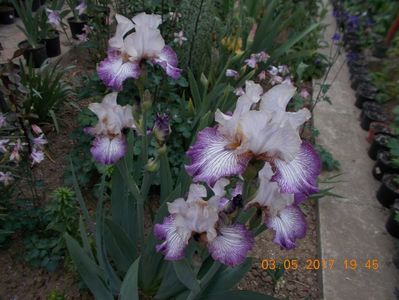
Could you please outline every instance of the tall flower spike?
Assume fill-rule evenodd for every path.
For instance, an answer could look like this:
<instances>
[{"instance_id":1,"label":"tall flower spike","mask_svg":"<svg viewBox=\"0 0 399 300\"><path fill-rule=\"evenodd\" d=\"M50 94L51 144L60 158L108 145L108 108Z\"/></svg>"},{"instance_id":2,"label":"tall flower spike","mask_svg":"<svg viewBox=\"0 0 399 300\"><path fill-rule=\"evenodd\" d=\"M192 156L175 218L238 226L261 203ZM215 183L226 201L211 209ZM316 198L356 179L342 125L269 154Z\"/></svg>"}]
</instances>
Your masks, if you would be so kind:
<instances>
[{"instance_id":1,"label":"tall flower spike","mask_svg":"<svg viewBox=\"0 0 399 300\"><path fill-rule=\"evenodd\" d=\"M225 179L221 179L215 185L213 189L215 195L207 201L202 200L207 194L204 186L197 184L191 184L187 201L181 198L177 199L173 202L167 204L171 216L165 217L163 224L156 224L154 228L154 233L158 239L165 240L162 244L156 246L157 251L162 252L167 260L181 260L184 256L184 250L190 239L195 234L201 242L207 244L210 253L214 259L231 266L239 264L243 262L248 252L253 246L254 240L250 232L246 229L244 225L239 224L225 225L219 218L220 206L221 200L225 193L224 188L229 182Z\"/></svg>"},{"instance_id":2,"label":"tall flower spike","mask_svg":"<svg viewBox=\"0 0 399 300\"><path fill-rule=\"evenodd\" d=\"M115 163L124 156L127 150L127 143L122 131L125 128L134 128L135 122L132 113L132 108L129 104L123 107L117 104L117 93L112 93L105 96L102 103L93 103L89 105L89 109L98 116L98 122L95 127L88 128L84 131L96 137L92 144L91 153L96 161L103 164L113 164Z\"/></svg>"},{"instance_id":3,"label":"tall flower spike","mask_svg":"<svg viewBox=\"0 0 399 300\"><path fill-rule=\"evenodd\" d=\"M116 33L109 41L109 49L107 58L102 61L97 68L98 75L104 83L106 85L117 91L121 90L124 81L129 78L138 79L141 74L141 65L142 61L148 61L157 64L163 68L169 76L175 79L179 79L182 70L177 68L177 57L174 51L170 47L166 45L158 27L161 23L161 16L152 14L140 13L130 20L120 15L115 15L118 23ZM124 36L134 28L134 32Z\"/></svg>"}]
</instances>

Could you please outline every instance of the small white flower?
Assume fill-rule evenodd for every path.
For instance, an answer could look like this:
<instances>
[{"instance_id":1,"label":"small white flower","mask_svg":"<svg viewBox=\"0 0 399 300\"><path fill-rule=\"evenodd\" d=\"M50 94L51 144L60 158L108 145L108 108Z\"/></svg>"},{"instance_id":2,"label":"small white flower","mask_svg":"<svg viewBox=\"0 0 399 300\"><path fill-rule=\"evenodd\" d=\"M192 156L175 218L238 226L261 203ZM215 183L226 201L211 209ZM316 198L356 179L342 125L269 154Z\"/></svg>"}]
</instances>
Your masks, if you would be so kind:
<instances>
[{"instance_id":1,"label":"small white flower","mask_svg":"<svg viewBox=\"0 0 399 300\"><path fill-rule=\"evenodd\" d=\"M174 33L174 42L180 45L181 47L183 43L183 42L187 41L187 39L184 35L184 32L181 30L180 32Z\"/></svg>"},{"instance_id":2,"label":"small white flower","mask_svg":"<svg viewBox=\"0 0 399 300\"><path fill-rule=\"evenodd\" d=\"M12 174L9 172L3 173L5 172L0 172L0 182L1 182L6 186L10 184L13 180Z\"/></svg>"}]
</instances>

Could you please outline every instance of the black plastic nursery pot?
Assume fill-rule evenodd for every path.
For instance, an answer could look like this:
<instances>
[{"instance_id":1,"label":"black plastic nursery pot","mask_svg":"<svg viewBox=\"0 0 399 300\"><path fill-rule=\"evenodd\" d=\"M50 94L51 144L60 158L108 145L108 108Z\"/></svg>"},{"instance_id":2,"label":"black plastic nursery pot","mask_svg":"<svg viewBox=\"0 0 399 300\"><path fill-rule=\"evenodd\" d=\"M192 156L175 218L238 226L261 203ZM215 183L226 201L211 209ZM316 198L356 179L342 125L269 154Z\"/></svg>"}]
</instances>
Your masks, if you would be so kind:
<instances>
[{"instance_id":1,"label":"black plastic nursery pot","mask_svg":"<svg viewBox=\"0 0 399 300\"><path fill-rule=\"evenodd\" d=\"M387 119L386 115L381 111L376 109L363 109L361 117L361 128L367 131L369 130L370 124L370 123L375 122L385 122ZM363 106L364 108L364 103Z\"/></svg>"},{"instance_id":2,"label":"black plastic nursery pot","mask_svg":"<svg viewBox=\"0 0 399 300\"><path fill-rule=\"evenodd\" d=\"M385 207L389 208L394 204L395 200L395 199L399 199L399 187L394 181L395 174L387 174L382 177L382 183L378 190L377 191L376 196L378 201Z\"/></svg>"},{"instance_id":3,"label":"black plastic nursery pot","mask_svg":"<svg viewBox=\"0 0 399 300\"><path fill-rule=\"evenodd\" d=\"M368 131L367 141L371 144L376 134L385 134L391 136L395 136L395 135L392 129L388 124L380 122L372 122L369 127L369 133Z\"/></svg>"},{"instance_id":4,"label":"black plastic nursery pot","mask_svg":"<svg viewBox=\"0 0 399 300\"><path fill-rule=\"evenodd\" d=\"M363 103L367 101L375 101L376 96L377 94L377 90L373 85L369 84L365 83L367 84L359 84L356 91L355 96L356 94L356 99L355 106L361 109L363 107Z\"/></svg>"},{"instance_id":5,"label":"black plastic nursery pot","mask_svg":"<svg viewBox=\"0 0 399 300\"><path fill-rule=\"evenodd\" d=\"M393 173L399 174L399 167L395 166L392 162L390 157L390 153L387 151L380 151L377 155L377 160L373 168L372 173L373 177L378 180L380 181L383 177L384 175L389 174L395 174Z\"/></svg>"},{"instance_id":6,"label":"black plastic nursery pot","mask_svg":"<svg viewBox=\"0 0 399 300\"><path fill-rule=\"evenodd\" d=\"M45 42L47 55L49 57L55 57L60 55L61 54L61 50L60 37L58 32L56 32L54 37L44 39L44 44Z\"/></svg>"},{"instance_id":7,"label":"black plastic nursery pot","mask_svg":"<svg viewBox=\"0 0 399 300\"><path fill-rule=\"evenodd\" d=\"M0 24L4 24L5 25L14 23L14 19L15 17L14 13L14 9L12 6L4 5L0 5Z\"/></svg>"},{"instance_id":8,"label":"black plastic nursery pot","mask_svg":"<svg viewBox=\"0 0 399 300\"><path fill-rule=\"evenodd\" d=\"M391 210L391 213L386 223L386 229L389 234L396 238L399 238L399 223L396 219L396 217L399 212L399 200L395 200Z\"/></svg>"},{"instance_id":9,"label":"black plastic nursery pot","mask_svg":"<svg viewBox=\"0 0 399 300\"><path fill-rule=\"evenodd\" d=\"M377 134L374 138L374 139L368 151L368 155L371 159L376 160L378 152L383 151L387 151L389 150L388 145L388 143L391 137L390 135L382 134Z\"/></svg>"},{"instance_id":10,"label":"black plastic nursery pot","mask_svg":"<svg viewBox=\"0 0 399 300\"><path fill-rule=\"evenodd\" d=\"M74 39L78 39L77 35L80 35L84 33L84 31L83 30L85 25L87 25L87 21L80 21L82 20L76 21L73 16L67 19L70 29L72 36Z\"/></svg>"},{"instance_id":11,"label":"black plastic nursery pot","mask_svg":"<svg viewBox=\"0 0 399 300\"><path fill-rule=\"evenodd\" d=\"M360 73L351 75L350 80L351 78L351 88L354 90L356 90L360 84L368 84L372 82L372 78L368 73Z\"/></svg>"},{"instance_id":12,"label":"black plastic nursery pot","mask_svg":"<svg viewBox=\"0 0 399 300\"><path fill-rule=\"evenodd\" d=\"M39 44L36 48L32 48L27 41L23 41L18 44L18 47L23 51L23 55L26 61L32 60L33 65L35 68L39 68L44 62L48 57L47 58L47 53L45 44Z\"/></svg>"}]
</instances>

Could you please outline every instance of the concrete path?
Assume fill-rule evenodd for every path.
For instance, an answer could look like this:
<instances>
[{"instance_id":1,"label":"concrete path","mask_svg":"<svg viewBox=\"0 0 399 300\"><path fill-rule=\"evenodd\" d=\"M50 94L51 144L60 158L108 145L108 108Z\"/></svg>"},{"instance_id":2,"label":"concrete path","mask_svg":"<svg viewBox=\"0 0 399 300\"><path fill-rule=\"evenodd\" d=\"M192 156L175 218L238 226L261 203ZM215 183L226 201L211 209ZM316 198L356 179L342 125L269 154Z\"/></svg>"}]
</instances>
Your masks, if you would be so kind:
<instances>
[{"instance_id":1,"label":"concrete path","mask_svg":"<svg viewBox=\"0 0 399 300\"><path fill-rule=\"evenodd\" d=\"M350 86L348 69L345 63L329 92L333 105L324 102L319 104L315 110L315 126L320 132L319 143L332 153L334 157L341 162L342 183L336 183L334 192L345 197L345 199L327 197L319 200L319 212L321 251L321 257L325 259L335 259L335 265L322 271L323 294L325 300L384 300L395 299L394 292L395 287L399 287L399 273L392 262L394 250L394 239L385 231L385 224L389 211L381 206L375 198L375 194L380 184L372 176L373 161L368 157L367 152L369 145L366 141L366 132L361 129L359 119L360 111L354 106L355 96ZM327 17L326 23L330 24L325 33L326 40L330 40L336 28L335 21L330 13ZM343 54L333 69L329 77L330 81L335 77L345 59ZM368 270L366 264L368 259L378 259L378 270ZM344 267L346 259L354 259L358 265L355 271ZM322 174L325 179L333 174Z\"/></svg>"}]
</instances>

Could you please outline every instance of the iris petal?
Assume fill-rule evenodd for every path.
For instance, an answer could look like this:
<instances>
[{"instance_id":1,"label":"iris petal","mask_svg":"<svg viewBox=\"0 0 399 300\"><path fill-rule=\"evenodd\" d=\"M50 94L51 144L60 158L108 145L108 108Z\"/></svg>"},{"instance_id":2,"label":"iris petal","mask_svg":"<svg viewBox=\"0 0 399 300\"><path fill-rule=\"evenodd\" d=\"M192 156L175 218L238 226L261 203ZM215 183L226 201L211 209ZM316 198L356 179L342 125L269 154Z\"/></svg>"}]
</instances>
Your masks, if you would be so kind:
<instances>
[{"instance_id":1,"label":"iris petal","mask_svg":"<svg viewBox=\"0 0 399 300\"><path fill-rule=\"evenodd\" d=\"M223 135L219 133L216 127L212 128L208 127L199 132L197 136L197 140L195 144L191 146L187 153L191 160L191 164L186 166L186 171L192 176L194 182L202 181L208 183L208 185L213 186L218 179L229 176L243 174L250 159L249 155L236 153L238 152L233 149L229 149L228 146L232 142Z\"/></svg>"},{"instance_id":2,"label":"iris petal","mask_svg":"<svg viewBox=\"0 0 399 300\"><path fill-rule=\"evenodd\" d=\"M121 90L124 81L129 78L137 78L141 75L141 70L139 64L135 62L124 62L120 56L110 55L101 62L97 68L98 75L105 85L117 91Z\"/></svg>"},{"instance_id":3,"label":"iris petal","mask_svg":"<svg viewBox=\"0 0 399 300\"><path fill-rule=\"evenodd\" d=\"M166 260L179 260L184 258L184 250L186 246L188 241L186 241L178 234L176 226L174 225L173 218L170 216L165 218L163 224L155 224L154 229L154 233L157 238L165 241L161 244L156 246L156 250L164 254Z\"/></svg>"},{"instance_id":4,"label":"iris petal","mask_svg":"<svg viewBox=\"0 0 399 300\"><path fill-rule=\"evenodd\" d=\"M275 231L275 237L273 241L275 243L286 249L291 249L295 247L295 240L298 238L303 238L306 233L306 221L302 212L299 207L295 205L292 205L287 207L282 210L277 214L268 218L266 225L271 228Z\"/></svg>"},{"instance_id":5,"label":"iris petal","mask_svg":"<svg viewBox=\"0 0 399 300\"><path fill-rule=\"evenodd\" d=\"M222 263L230 266L234 266L240 264L244 261L246 257L248 252L252 249L254 243L254 239L251 234L244 225L240 224L235 224L233 225L220 227L218 236L210 242L209 241L208 248L211 254L212 258Z\"/></svg>"},{"instance_id":6,"label":"iris petal","mask_svg":"<svg viewBox=\"0 0 399 300\"><path fill-rule=\"evenodd\" d=\"M300 150L295 158L291 162L287 163L281 160L275 160L276 172L272 179L272 180L277 182L284 193L296 194L300 193L308 196L319 191L317 187L317 178L321 171L321 162L319 156L310 143L306 142L302 142ZM296 197L301 198L297 194Z\"/></svg>"},{"instance_id":7,"label":"iris petal","mask_svg":"<svg viewBox=\"0 0 399 300\"><path fill-rule=\"evenodd\" d=\"M124 137L116 137L112 138L105 136L97 136L93 142L91 149L91 153L96 161L102 164L114 164L124 156L127 150L127 143Z\"/></svg>"}]
</instances>

